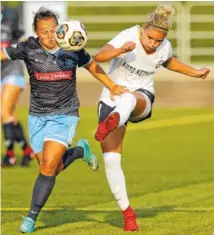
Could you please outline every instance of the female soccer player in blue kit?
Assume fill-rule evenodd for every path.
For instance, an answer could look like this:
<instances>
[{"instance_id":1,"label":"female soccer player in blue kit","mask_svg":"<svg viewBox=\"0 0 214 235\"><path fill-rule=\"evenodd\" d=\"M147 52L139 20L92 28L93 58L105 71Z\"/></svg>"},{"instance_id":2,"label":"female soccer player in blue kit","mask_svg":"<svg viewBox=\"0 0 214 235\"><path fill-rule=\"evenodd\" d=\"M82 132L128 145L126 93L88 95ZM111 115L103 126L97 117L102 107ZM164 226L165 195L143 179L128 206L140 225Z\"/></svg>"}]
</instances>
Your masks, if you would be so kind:
<instances>
[{"instance_id":1,"label":"female soccer player in blue kit","mask_svg":"<svg viewBox=\"0 0 214 235\"><path fill-rule=\"evenodd\" d=\"M92 169L97 170L98 164L96 157L91 152L88 144L86 140L82 139L77 143L77 147L66 151L67 148L71 143L75 135L76 129L79 119L79 102L76 89L76 67L83 67L89 71L92 75L106 86L110 91L111 95L121 95L128 90L124 87L115 85L102 69L91 57L84 49L76 52L72 52L64 51L58 47L54 36L58 21L55 13L43 7L35 14L33 24L34 30L38 36L37 38L29 37L27 41L16 44L6 48L2 54L2 59L20 60L24 60L30 77L31 94L30 99L30 106L28 126L31 145L39 162L39 166L40 172L34 186L31 207L20 228L21 232L25 232L29 233L34 231L35 222L39 213L46 202L55 184L55 179L57 174L71 163L74 159L82 157L89 165Z\"/></svg>"}]
</instances>

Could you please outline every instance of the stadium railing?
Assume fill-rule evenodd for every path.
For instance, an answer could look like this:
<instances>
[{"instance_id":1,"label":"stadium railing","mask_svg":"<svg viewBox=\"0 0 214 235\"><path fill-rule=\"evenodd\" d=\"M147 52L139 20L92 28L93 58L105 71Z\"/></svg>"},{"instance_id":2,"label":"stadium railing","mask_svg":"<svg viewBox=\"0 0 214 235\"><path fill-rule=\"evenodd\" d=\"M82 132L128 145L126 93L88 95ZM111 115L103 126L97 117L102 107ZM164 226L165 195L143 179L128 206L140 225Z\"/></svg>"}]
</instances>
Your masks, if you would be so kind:
<instances>
[{"instance_id":1,"label":"stadium railing","mask_svg":"<svg viewBox=\"0 0 214 235\"><path fill-rule=\"evenodd\" d=\"M88 29L89 41L87 49L93 56L100 48L120 31L124 29L124 25L130 25L141 24L146 21L148 15L160 2L114 2L110 1L106 2L97 1L89 2L73 1L68 3L68 17L81 20L85 24L87 29ZM174 51L174 55L188 63L214 63L214 26L213 22L214 18L214 2L173 2L173 5L177 8L177 13L175 19L175 26L169 34L168 37L172 44ZM134 8L137 12L132 11L134 6ZM110 30L112 26L114 30Z\"/></svg>"}]
</instances>

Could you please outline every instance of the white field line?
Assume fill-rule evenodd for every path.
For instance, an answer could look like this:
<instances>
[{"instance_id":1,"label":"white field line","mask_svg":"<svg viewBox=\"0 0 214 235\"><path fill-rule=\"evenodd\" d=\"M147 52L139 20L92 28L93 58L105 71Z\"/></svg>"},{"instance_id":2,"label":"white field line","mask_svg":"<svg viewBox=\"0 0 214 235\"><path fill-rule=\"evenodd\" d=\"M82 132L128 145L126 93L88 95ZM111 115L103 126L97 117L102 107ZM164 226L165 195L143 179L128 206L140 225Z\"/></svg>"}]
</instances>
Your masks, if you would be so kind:
<instances>
[{"instance_id":1,"label":"white field line","mask_svg":"<svg viewBox=\"0 0 214 235\"><path fill-rule=\"evenodd\" d=\"M209 208L199 207L188 207L190 208L185 207L167 208L166 209L162 208L155 208L149 207L151 208L146 207L140 208L135 208L136 210L140 209L158 211L188 211L186 212L197 211L201 212L206 211L204 212L212 211L210 212L214 211L214 208L208 207ZM41 210L46 211L58 211L62 210L71 211L94 211L101 212L101 211L105 212L118 210L118 208L97 208L88 208L87 210L87 207L79 208L66 208L54 207L52 208L44 208ZM1 211L3 212L7 212L14 211L12 212L19 211L27 211L30 209L28 208L1 208L0 212Z\"/></svg>"}]
</instances>

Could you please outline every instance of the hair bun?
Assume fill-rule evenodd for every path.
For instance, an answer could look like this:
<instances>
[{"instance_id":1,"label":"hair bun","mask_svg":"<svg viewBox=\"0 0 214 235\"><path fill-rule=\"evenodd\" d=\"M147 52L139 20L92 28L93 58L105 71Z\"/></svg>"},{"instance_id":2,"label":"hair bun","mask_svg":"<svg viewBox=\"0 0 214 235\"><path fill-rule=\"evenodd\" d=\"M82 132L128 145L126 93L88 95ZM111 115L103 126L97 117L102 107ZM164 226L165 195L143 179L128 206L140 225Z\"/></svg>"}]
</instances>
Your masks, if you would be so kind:
<instances>
[{"instance_id":1,"label":"hair bun","mask_svg":"<svg viewBox=\"0 0 214 235\"><path fill-rule=\"evenodd\" d=\"M167 4L169 5L165 5L159 4L161 5L158 5L154 13L160 15L162 15L164 17L171 17L175 15L175 8L171 5Z\"/></svg>"},{"instance_id":2,"label":"hair bun","mask_svg":"<svg viewBox=\"0 0 214 235\"><path fill-rule=\"evenodd\" d=\"M149 15L147 22L148 25L152 25L153 26L161 29L166 31L170 30L171 27L173 23L173 16L174 16L176 11L174 6L173 6L169 4L164 5L166 4L161 4L157 6L157 7L153 13Z\"/></svg>"}]
</instances>

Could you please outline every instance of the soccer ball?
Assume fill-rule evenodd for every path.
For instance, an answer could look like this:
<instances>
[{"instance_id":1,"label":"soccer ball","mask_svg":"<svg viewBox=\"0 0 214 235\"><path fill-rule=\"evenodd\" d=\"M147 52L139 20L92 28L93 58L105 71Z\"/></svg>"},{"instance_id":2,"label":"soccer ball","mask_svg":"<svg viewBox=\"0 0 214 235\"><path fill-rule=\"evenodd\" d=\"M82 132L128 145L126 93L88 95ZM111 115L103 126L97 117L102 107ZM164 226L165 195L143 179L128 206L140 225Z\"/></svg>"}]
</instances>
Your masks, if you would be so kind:
<instances>
[{"instance_id":1,"label":"soccer ball","mask_svg":"<svg viewBox=\"0 0 214 235\"><path fill-rule=\"evenodd\" d=\"M76 20L72 20L70 21L64 21L62 24L58 25L56 30L55 37L58 44L60 48L64 50L77 51L82 49L85 45L88 39L86 29L85 27L80 21Z\"/></svg>"}]
</instances>

